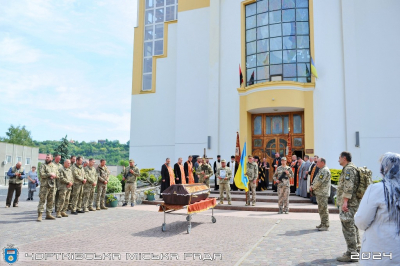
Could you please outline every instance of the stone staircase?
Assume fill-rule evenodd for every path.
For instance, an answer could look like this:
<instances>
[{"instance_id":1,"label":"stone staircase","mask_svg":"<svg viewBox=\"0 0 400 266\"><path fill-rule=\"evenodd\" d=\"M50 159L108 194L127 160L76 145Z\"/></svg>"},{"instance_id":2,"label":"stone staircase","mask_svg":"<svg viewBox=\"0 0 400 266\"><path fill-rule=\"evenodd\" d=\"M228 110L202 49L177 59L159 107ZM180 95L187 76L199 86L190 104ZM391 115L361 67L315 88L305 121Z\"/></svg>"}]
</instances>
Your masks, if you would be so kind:
<instances>
[{"instance_id":1,"label":"stone staircase","mask_svg":"<svg viewBox=\"0 0 400 266\"><path fill-rule=\"evenodd\" d=\"M273 192L270 188L266 191L257 191L257 201L255 206L245 206L245 191L231 191L231 195L232 205L228 205L226 198L223 205L217 205L215 209L227 210L246 211L255 211L274 212L278 212L278 197L277 192ZM290 212L306 213L318 213L318 206L312 203L309 199L300 197L295 195L296 194L291 193L289 197L289 206ZM162 203L164 200L157 198L155 201L150 201L144 200L141 204L149 204L154 205ZM210 198L211 197L219 198L219 191L214 191L214 184L211 184ZM329 212L332 213L339 213L338 209L332 204L328 204Z\"/></svg>"}]
</instances>

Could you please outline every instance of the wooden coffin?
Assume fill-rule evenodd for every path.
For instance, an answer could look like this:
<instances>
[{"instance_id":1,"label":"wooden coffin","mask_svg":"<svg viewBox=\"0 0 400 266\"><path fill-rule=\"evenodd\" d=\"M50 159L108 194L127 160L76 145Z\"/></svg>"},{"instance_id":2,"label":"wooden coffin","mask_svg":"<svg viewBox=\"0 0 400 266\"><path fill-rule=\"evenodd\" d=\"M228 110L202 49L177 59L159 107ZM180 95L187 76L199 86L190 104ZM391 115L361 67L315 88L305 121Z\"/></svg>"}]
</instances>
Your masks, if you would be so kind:
<instances>
[{"instance_id":1,"label":"wooden coffin","mask_svg":"<svg viewBox=\"0 0 400 266\"><path fill-rule=\"evenodd\" d=\"M195 184L176 184L171 186L164 190L162 194L164 202L167 204L176 205L188 205L202 200L207 199L210 193L210 190L208 186L202 183L197 183Z\"/></svg>"}]
</instances>

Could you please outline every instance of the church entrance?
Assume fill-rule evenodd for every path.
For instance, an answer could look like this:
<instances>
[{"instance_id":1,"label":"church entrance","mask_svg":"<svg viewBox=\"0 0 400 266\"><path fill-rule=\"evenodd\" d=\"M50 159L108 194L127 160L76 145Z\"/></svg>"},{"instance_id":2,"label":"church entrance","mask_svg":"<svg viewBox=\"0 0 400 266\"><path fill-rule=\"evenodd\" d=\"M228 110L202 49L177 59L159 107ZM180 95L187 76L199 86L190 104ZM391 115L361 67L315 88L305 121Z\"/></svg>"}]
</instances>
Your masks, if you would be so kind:
<instances>
[{"instance_id":1,"label":"church entrance","mask_svg":"<svg viewBox=\"0 0 400 266\"><path fill-rule=\"evenodd\" d=\"M292 154L303 157L304 153L304 112L290 112L288 113L277 113L255 114L252 115L252 156L258 156L262 161L264 157L270 165L269 178L270 182L272 181L273 171L272 166L272 162L275 157L275 153L279 153L281 157L286 157L288 150L287 143L288 145L289 129L291 133Z\"/></svg>"}]
</instances>

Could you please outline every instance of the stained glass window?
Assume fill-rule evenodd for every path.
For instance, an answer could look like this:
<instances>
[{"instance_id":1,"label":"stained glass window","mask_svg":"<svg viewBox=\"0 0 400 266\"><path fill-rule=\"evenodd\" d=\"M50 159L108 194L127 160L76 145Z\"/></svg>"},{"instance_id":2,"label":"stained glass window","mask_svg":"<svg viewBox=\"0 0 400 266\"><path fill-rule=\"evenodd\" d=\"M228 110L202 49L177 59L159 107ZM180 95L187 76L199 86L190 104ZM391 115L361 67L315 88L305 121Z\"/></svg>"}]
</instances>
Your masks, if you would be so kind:
<instances>
[{"instance_id":1,"label":"stained glass window","mask_svg":"<svg viewBox=\"0 0 400 266\"><path fill-rule=\"evenodd\" d=\"M247 85L249 85L251 75L254 71L254 83L270 81L272 75L281 75L283 80L302 82L311 82L310 60L311 62L310 49L309 11L308 4L308 0L257 0L257 2L246 5L246 53ZM263 66L263 68L254 68L254 58L257 58L257 66Z\"/></svg>"},{"instance_id":2,"label":"stained glass window","mask_svg":"<svg viewBox=\"0 0 400 266\"><path fill-rule=\"evenodd\" d=\"M254 147L262 147L262 140L260 139L255 139L254 142Z\"/></svg>"},{"instance_id":3,"label":"stained glass window","mask_svg":"<svg viewBox=\"0 0 400 266\"><path fill-rule=\"evenodd\" d=\"M274 116L272 119L272 134L282 134L283 123L282 122L282 117L280 116Z\"/></svg>"},{"instance_id":4,"label":"stained glass window","mask_svg":"<svg viewBox=\"0 0 400 266\"><path fill-rule=\"evenodd\" d=\"M293 125L294 127L293 132L296 133L302 133L302 117L299 115L293 115Z\"/></svg>"}]
</instances>

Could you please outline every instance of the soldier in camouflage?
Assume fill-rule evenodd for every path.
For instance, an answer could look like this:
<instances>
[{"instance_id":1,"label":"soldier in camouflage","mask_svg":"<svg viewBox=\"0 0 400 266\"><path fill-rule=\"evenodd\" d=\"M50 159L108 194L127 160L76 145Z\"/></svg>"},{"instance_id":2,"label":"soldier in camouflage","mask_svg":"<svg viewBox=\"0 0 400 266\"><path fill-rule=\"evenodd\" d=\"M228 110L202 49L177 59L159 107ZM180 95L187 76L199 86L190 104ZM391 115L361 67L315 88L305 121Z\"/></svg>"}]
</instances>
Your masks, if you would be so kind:
<instances>
[{"instance_id":1,"label":"soldier in camouflage","mask_svg":"<svg viewBox=\"0 0 400 266\"><path fill-rule=\"evenodd\" d=\"M326 165L326 160L323 158L318 158L316 166L320 169L315 177L314 176L313 182L310 188L310 191L314 196L315 194L318 205L318 209L321 221L321 224L315 227L320 231L327 231L329 227L329 219L328 200L330 196L331 184L331 174L329 169Z\"/></svg>"},{"instance_id":2,"label":"soldier in camouflage","mask_svg":"<svg viewBox=\"0 0 400 266\"><path fill-rule=\"evenodd\" d=\"M347 251L342 256L337 258L338 261L343 262L348 262L359 261L351 258L351 254L359 253L361 247L361 243L358 229L354 222L354 216L358 209L360 202L356 195L360 180L356 167L351 161L352 158L350 152L342 152L339 158L339 163L343 168L341 173L337 190L337 204L339 207L339 216L342 226L342 230L347 246Z\"/></svg>"},{"instance_id":3,"label":"soldier in camouflage","mask_svg":"<svg viewBox=\"0 0 400 266\"><path fill-rule=\"evenodd\" d=\"M202 164L197 167L196 172L199 178L199 183L203 183L210 187L210 182L209 178L213 175L213 171L210 165L206 163L206 158L202 158Z\"/></svg>"},{"instance_id":4,"label":"soldier in camouflage","mask_svg":"<svg viewBox=\"0 0 400 266\"><path fill-rule=\"evenodd\" d=\"M84 168L86 176L87 181L85 185L84 183L83 190L83 194L82 207L84 208L84 212L95 211L97 210L93 207L94 194L95 188L97 184L97 175L96 170L94 166L95 160L92 158L90 158L87 166L85 167Z\"/></svg>"},{"instance_id":5,"label":"soldier in camouflage","mask_svg":"<svg viewBox=\"0 0 400 266\"><path fill-rule=\"evenodd\" d=\"M72 193L74 189L72 185L72 190L70 194L68 209L71 210L72 210ZM71 168L76 162L76 156L72 155L70 157L70 161L71 163L70 162Z\"/></svg>"},{"instance_id":6,"label":"soldier in camouflage","mask_svg":"<svg viewBox=\"0 0 400 266\"><path fill-rule=\"evenodd\" d=\"M72 188L74 181L71 169L70 168L71 163L69 159L68 159L64 161L64 166L60 169L58 170L59 182L58 190L59 196L56 207L57 211L56 218L67 217L69 216L66 213Z\"/></svg>"},{"instance_id":7,"label":"soldier in camouflage","mask_svg":"<svg viewBox=\"0 0 400 266\"><path fill-rule=\"evenodd\" d=\"M55 182L54 191L55 189L54 196L54 204L55 210L57 213L57 203L59 196L59 181L58 174L60 169L62 169L63 165L59 162L61 161L61 157L60 155L56 155L53 162L56 166L58 170L57 169L57 179L56 177Z\"/></svg>"},{"instance_id":8,"label":"soldier in camouflage","mask_svg":"<svg viewBox=\"0 0 400 266\"><path fill-rule=\"evenodd\" d=\"M97 188L96 209L97 210L104 209L104 210L108 209L105 205L105 196L107 188L107 184L109 179L109 175L110 173L106 166L106 161L103 159L100 160L100 164L97 168L96 171L98 179Z\"/></svg>"},{"instance_id":9,"label":"soldier in camouflage","mask_svg":"<svg viewBox=\"0 0 400 266\"><path fill-rule=\"evenodd\" d=\"M40 174L41 182L39 196L38 212L38 216L37 221L42 222L42 214L44 210L44 205L46 202L46 219L56 219L51 214L53 206L54 194L54 184L57 177L57 173L58 169L56 165L52 161L52 154L47 154L46 158L45 163L41 165L40 170Z\"/></svg>"},{"instance_id":10,"label":"soldier in camouflage","mask_svg":"<svg viewBox=\"0 0 400 266\"><path fill-rule=\"evenodd\" d=\"M136 200L135 195L137 184L136 182L138 177L140 176L140 172L138 168L139 167L136 167L134 163L135 163L133 159L129 160L129 167L126 168L123 174L123 179L125 182L125 201L123 205L123 206L127 206L129 199L130 195L131 207L133 207Z\"/></svg>"},{"instance_id":11,"label":"soldier in camouflage","mask_svg":"<svg viewBox=\"0 0 400 266\"><path fill-rule=\"evenodd\" d=\"M81 197L83 186L87 181L85 171L82 164L83 160L81 156L77 157L76 162L71 168L74 180L72 195L72 207L71 214L77 215L79 213L83 213L85 212L81 209L82 203L80 199L81 199Z\"/></svg>"},{"instance_id":12,"label":"soldier in camouflage","mask_svg":"<svg viewBox=\"0 0 400 266\"><path fill-rule=\"evenodd\" d=\"M273 176L274 181L277 183L278 201L279 210L278 214L282 214L283 212L288 215L289 211L289 206L290 184L290 180L293 176L293 172L291 168L287 165L287 161L286 157L282 157L281 160L281 164L276 170Z\"/></svg>"},{"instance_id":13,"label":"soldier in camouflage","mask_svg":"<svg viewBox=\"0 0 400 266\"><path fill-rule=\"evenodd\" d=\"M221 160L221 167L217 169L215 174L216 176L219 180L220 200L220 204L223 204L224 195L224 191L226 191L228 203L228 205L231 205L230 183L230 180L232 176L232 172L230 168L226 166L226 160Z\"/></svg>"},{"instance_id":14,"label":"soldier in camouflage","mask_svg":"<svg viewBox=\"0 0 400 266\"><path fill-rule=\"evenodd\" d=\"M246 176L247 176L249 181L248 186L248 190L246 193L246 206L250 205L250 189L252 193L252 206L255 206L256 200L256 192L258 173L258 167L257 163L254 162L253 159L252 155L249 155L248 158Z\"/></svg>"}]
</instances>

